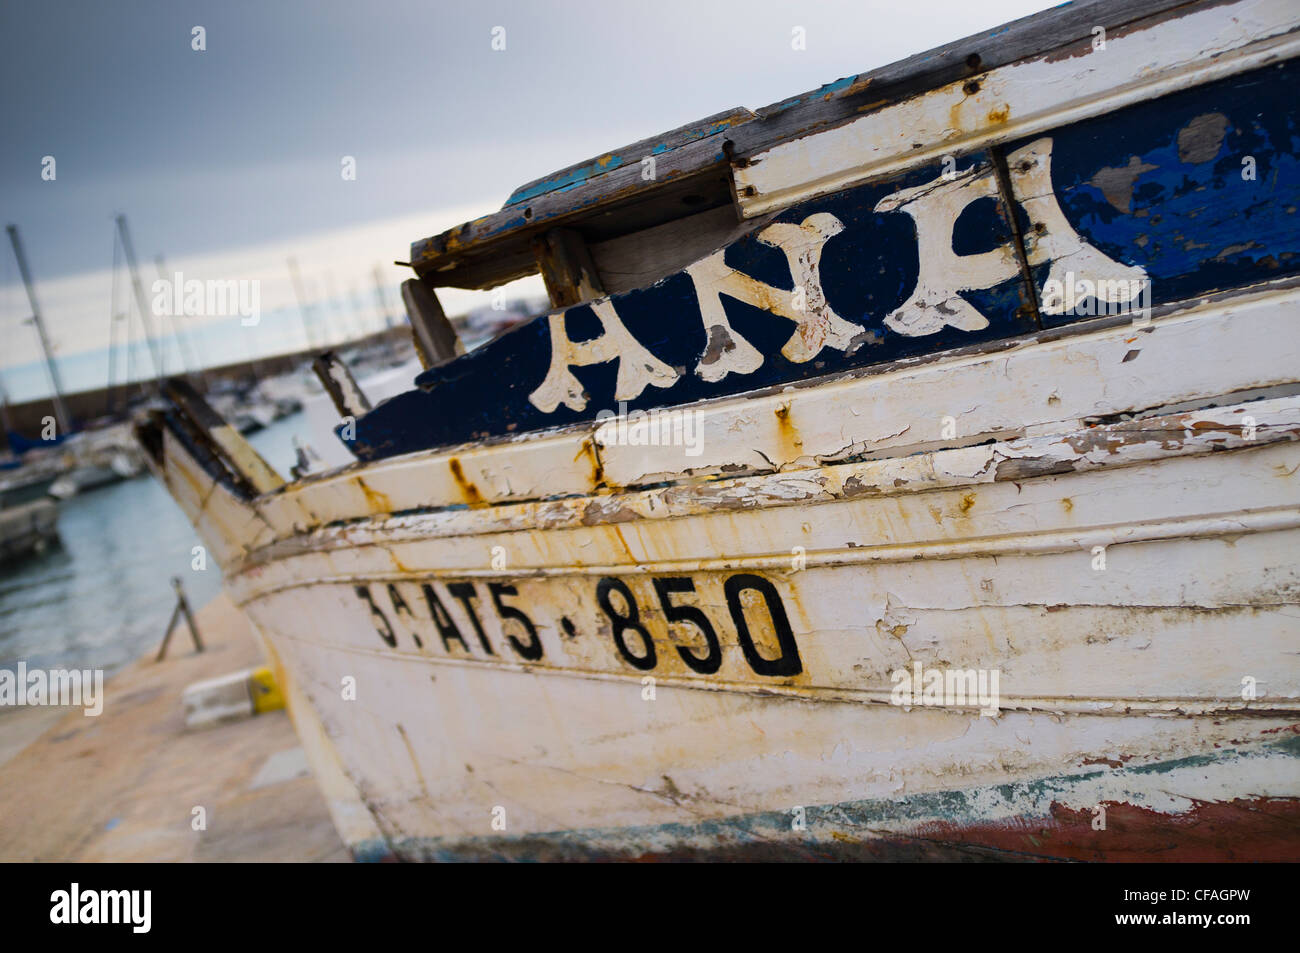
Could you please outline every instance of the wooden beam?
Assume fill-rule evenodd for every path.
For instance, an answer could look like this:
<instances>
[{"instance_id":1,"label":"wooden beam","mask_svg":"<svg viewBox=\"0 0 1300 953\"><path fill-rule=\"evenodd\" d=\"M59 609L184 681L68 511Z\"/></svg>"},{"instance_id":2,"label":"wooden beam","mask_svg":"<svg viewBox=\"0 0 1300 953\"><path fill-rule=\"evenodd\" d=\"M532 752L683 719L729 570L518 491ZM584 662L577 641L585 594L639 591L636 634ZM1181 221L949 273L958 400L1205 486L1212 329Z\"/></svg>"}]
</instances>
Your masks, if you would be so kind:
<instances>
[{"instance_id":1,"label":"wooden beam","mask_svg":"<svg viewBox=\"0 0 1300 953\"><path fill-rule=\"evenodd\" d=\"M553 307L558 308L570 306L601 297L605 294L589 250L581 235L573 229L555 228L533 239L533 250Z\"/></svg>"},{"instance_id":2,"label":"wooden beam","mask_svg":"<svg viewBox=\"0 0 1300 953\"><path fill-rule=\"evenodd\" d=\"M605 294L612 295L647 287L664 276L677 272L760 227L764 223L751 220L740 221L736 209L729 204L606 241L592 241L588 246Z\"/></svg>"},{"instance_id":3,"label":"wooden beam","mask_svg":"<svg viewBox=\"0 0 1300 953\"><path fill-rule=\"evenodd\" d=\"M464 350L455 331L448 320L434 291L431 287L419 279L406 279L401 286L401 293L411 327L416 349L424 368L428 368L452 359Z\"/></svg>"},{"instance_id":4,"label":"wooden beam","mask_svg":"<svg viewBox=\"0 0 1300 953\"><path fill-rule=\"evenodd\" d=\"M359 387L349 369L334 352L328 351L316 357L312 364L313 369L341 416L354 418L362 416L370 410L372 405L364 393Z\"/></svg>"},{"instance_id":5,"label":"wooden beam","mask_svg":"<svg viewBox=\"0 0 1300 953\"><path fill-rule=\"evenodd\" d=\"M244 490L256 495L272 492L284 485L285 481L258 453L237 430L209 405L190 383L182 378L172 378L164 383L163 394L181 413L191 427L190 436L199 442L203 449L218 459L241 485Z\"/></svg>"}]
</instances>

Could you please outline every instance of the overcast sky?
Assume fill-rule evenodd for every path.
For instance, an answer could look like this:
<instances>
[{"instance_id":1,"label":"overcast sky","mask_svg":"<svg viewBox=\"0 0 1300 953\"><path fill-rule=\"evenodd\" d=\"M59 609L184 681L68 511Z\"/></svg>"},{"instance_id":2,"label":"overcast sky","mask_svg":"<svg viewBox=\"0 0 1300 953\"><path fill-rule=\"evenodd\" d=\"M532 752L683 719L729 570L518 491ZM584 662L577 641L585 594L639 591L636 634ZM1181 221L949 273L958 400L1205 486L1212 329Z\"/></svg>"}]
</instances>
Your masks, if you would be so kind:
<instances>
[{"instance_id":1,"label":"overcast sky","mask_svg":"<svg viewBox=\"0 0 1300 953\"><path fill-rule=\"evenodd\" d=\"M792 2L717 0L471 2L220 0L6 0L0 7L0 215L21 228L41 300L61 353L105 345L113 213L127 212L149 284L156 254L204 279L264 275L263 307L274 307L291 294L283 259L297 250L308 275L329 268L341 289L366 284L373 264L406 258L410 241L498 207L514 187L557 168L733 106L758 107L1046 8L1044 0ZM34 359L35 335L18 323L29 313L8 246L0 257L0 368ZM344 155L356 157L357 181L343 181L339 166ZM55 156L57 180L41 180L42 156ZM190 48L195 24L206 29L206 51ZM492 50L492 29L505 27L506 50ZM790 48L795 26L806 31L806 50Z\"/></svg>"}]
</instances>

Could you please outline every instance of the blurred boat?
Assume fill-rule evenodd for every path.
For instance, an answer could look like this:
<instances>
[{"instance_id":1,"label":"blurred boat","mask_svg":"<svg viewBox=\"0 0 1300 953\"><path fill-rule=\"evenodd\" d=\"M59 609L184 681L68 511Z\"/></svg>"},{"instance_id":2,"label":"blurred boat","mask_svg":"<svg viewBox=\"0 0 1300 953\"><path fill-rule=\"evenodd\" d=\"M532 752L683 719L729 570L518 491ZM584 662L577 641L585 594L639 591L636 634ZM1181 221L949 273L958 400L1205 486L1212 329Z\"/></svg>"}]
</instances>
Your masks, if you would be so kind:
<instances>
[{"instance_id":1,"label":"blurred boat","mask_svg":"<svg viewBox=\"0 0 1300 953\"><path fill-rule=\"evenodd\" d=\"M144 458L137 443L129 441L130 427L126 424L116 424L101 429L80 431L72 435L59 446L57 458L61 473L49 489L50 495L59 499L67 499L77 494L137 477L143 473L145 468Z\"/></svg>"},{"instance_id":2,"label":"blurred boat","mask_svg":"<svg viewBox=\"0 0 1300 953\"><path fill-rule=\"evenodd\" d=\"M51 486L60 477L57 469L50 467L39 468L18 466L15 460L15 466L8 468L0 468L0 509L8 508L41 499L49 495Z\"/></svg>"},{"instance_id":3,"label":"blurred boat","mask_svg":"<svg viewBox=\"0 0 1300 953\"><path fill-rule=\"evenodd\" d=\"M210 396L213 405L242 434L252 434L261 431L276 421L301 410L308 391L298 379L298 374L286 374L260 381L256 386L234 390L226 390Z\"/></svg>"},{"instance_id":4,"label":"blurred boat","mask_svg":"<svg viewBox=\"0 0 1300 953\"><path fill-rule=\"evenodd\" d=\"M67 499L80 493L134 478L143 472L143 463L139 457L124 451L119 451L106 456L100 455L101 462L85 462L74 465L71 470L58 478L49 488L50 495L58 499Z\"/></svg>"}]
</instances>

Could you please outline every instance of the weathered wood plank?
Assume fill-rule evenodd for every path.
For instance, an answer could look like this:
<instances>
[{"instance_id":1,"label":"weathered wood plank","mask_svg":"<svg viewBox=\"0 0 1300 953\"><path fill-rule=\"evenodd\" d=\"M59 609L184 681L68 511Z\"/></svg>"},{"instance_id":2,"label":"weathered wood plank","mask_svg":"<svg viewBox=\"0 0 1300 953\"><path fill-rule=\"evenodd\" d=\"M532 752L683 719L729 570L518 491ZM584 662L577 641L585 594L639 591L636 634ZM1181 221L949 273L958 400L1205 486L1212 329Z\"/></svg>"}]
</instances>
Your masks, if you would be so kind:
<instances>
[{"instance_id":1,"label":"weathered wood plank","mask_svg":"<svg viewBox=\"0 0 1300 953\"><path fill-rule=\"evenodd\" d=\"M737 240L757 226L753 221L740 221L734 207L726 205L631 234L592 245L590 251L607 293L618 294L649 286L667 274L676 272L713 251Z\"/></svg>"},{"instance_id":2,"label":"weathered wood plank","mask_svg":"<svg viewBox=\"0 0 1300 953\"><path fill-rule=\"evenodd\" d=\"M427 369L451 360L464 351L455 331L447 318L433 289L420 279L408 279L402 283L401 291L417 352L423 366Z\"/></svg>"},{"instance_id":3,"label":"weathered wood plank","mask_svg":"<svg viewBox=\"0 0 1300 953\"><path fill-rule=\"evenodd\" d=\"M573 166L517 189L502 210L412 245L411 260L417 272L443 286L487 288L529 274L531 235L561 222L608 229L591 240L612 238L671 221L686 213L726 203L730 194L729 176L716 177L709 173L726 170L728 158L744 161L784 141L840 124L930 89L1026 58L1057 50L1087 49L1099 25L1114 34L1140 19L1154 24L1163 18L1214 5L1220 0L1147 0L1139 5L1125 0L1086 0L1062 5L873 70L837 81L756 111L733 110ZM654 156L658 174L652 180L640 177L640 160Z\"/></svg>"},{"instance_id":4,"label":"weathered wood plank","mask_svg":"<svg viewBox=\"0 0 1300 953\"><path fill-rule=\"evenodd\" d=\"M1156 18L1108 34L1102 47L1052 53L989 71L967 81L957 81L872 112L831 130L794 139L753 155L736 170L736 188L743 214L752 217L931 161L1115 111L1142 101L1260 67L1295 55L1300 48L1300 16L1289 0L1241 0L1233 5L1231 18L1215 6L1183 12L1175 22Z\"/></svg>"},{"instance_id":5,"label":"weathered wood plank","mask_svg":"<svg viewBox=\"0 0 1300 953\"><path fill-rule=\"evenodd\" d=\"M189 433L194 439L204 442L210 451L227 469L231 477L255 496L274 491L283 486L285 481L229 422L214 410L186 379L174 378L164 384L163 393L179 410L190 424Z\"/></svg>"},{"instance_id":6,"label":"weathered wood plank","mask_svg":"<svg viewBox=\"0 0 1300 953\"><path fill-rule=\"evenodd\" d=\"M609 174L626 165L635 164L641 172L643 159L659 155L716 135L753 119L755 115L747 109L735 108L685 125L658 136L649 137L594 158L570 166L516 188L507 199L503 208L527 205L540 196L553 192L564 191ZM653 176L642 181L654 181Z\"/></svg>"},{"instance_id":7,"label":"weathered wood plank","mask_svg":"<svg viewBox=\"0 0 1300 953\"><path fill-rule=\"evenodd\" d=\"M1052 331L1033 336L1016 346L950 360L901 365L881 374L865 374L825 386L739 398L687 410L690 429L680 441L634 443L593 426L477 447L461 447L406 460L365 475L343 473L315 476L257 504L282 538L296 528L348 520L360 513L406 512L424 508L518 501L573 494L585 496L602 488L654 483L681 473L718 475L809 467L819 461L892 455L1077 428L1088 423L1210 396L1262 391L1295 381L1300 349L1294 334L1295 291L1202 307L1155 320L1141 330L1126 322L1086 334Z\"/></svg>"},{"instance_id":8,"label":"weathered wood plank","mask_svg":"<svg viewBox=\"0 0 1300 953\"><path fill-rule=\"evenodd\" d=\"M333 352L327 352L316 357L312 363L312 368L340 415L354 417L358 417L369 411L372 405L343 361Z\"/></svg>"},{"instance_id":9,"label":"weathered wood plank","mask_svg":"<svg viewBox=\"0 0 1300 953\"><path fill-rule=\"evenodd\" d=\"M591 194L592 186L577 186L563 191L542 193L523 205L514 205L412 245L410 262L416 273L440 287L489 288L537 272L531 251L534 236L559 225L579 227L592 243L630 234L707 209L732 203L731 182L726 168L725 133L720 132L657 155L646 156L656 162L650 178L640 162L623 165L601 176L598 194Z\"/></svg>"},{"instance_id":10,"label":"weathered wood plank","mask_svg":"<svg viewBox=\"0 0 1300 953\"><path fill-rule=\"evenodd\" d=\"M600 276L591 254L582 236L572 229L556 228L534 238L534 252L553 307L557 308L573 306L605 295Z\"/></svg>"},{"instance_id":11,"label":"weathered wood plank","mask_svg":"<svg viewBox=\"0 0 1300 953\"><path fill-rule=\"evenodd\" d=\"M1158 539L1212 537L1300 526L1292 480L1271 477L1269 467L1292 467L1300 434L1300 412L1293 397L1031 438L719 483L691 484L544 503L413 514L392 522L328 527L255 555L257 574L237 587L244 595L356 574L405 579L419 565L473 578L501 573L484 547L498 546L515 575L565 575L576 561L589 573L636 574L653 565L663 572L725 569L779 570L790 566L796 544L807 566L875 562L909 564L918 559L1000 557L1055 552L1089 553L1091 547ZM1252 505L1219 520L1213 499L1234 482L1235 504L1250 496ZM625 524L636 524L634 536L620 532ZM346 553L345 563L333 564L334 553ZM479 547L463 548L466 539L479 540Z\"/></svg>"}]
</instances>

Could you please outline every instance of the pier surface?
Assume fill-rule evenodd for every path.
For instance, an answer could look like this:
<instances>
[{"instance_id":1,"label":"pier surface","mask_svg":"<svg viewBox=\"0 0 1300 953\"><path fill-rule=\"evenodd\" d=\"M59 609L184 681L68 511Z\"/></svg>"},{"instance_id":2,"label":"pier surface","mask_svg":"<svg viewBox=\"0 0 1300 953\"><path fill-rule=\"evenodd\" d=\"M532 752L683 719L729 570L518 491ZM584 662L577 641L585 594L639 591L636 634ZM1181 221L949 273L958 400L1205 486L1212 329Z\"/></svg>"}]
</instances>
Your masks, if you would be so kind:
<instances>
[{"instance_id":1,"label":"pier surface","mask_svg":"<svg viewBox=\"0 0 1300 953\"><path fill-rule=\"evenodd\" d=\"M223 594L196 614L206 651L195 655L185 630L174 634L167 659L155 664L151 654L105 680L103 714L88 718L81 709L31 708L0 712L0 861L349 861L349 854L335 832L323 799L309 773L291 721L283 709L197 731L184 728L181 692L190 683L262 664L261 651L242 613ZM194 830L195 807L204 807L206 830Z\"/></svg>"}]
</instances>

